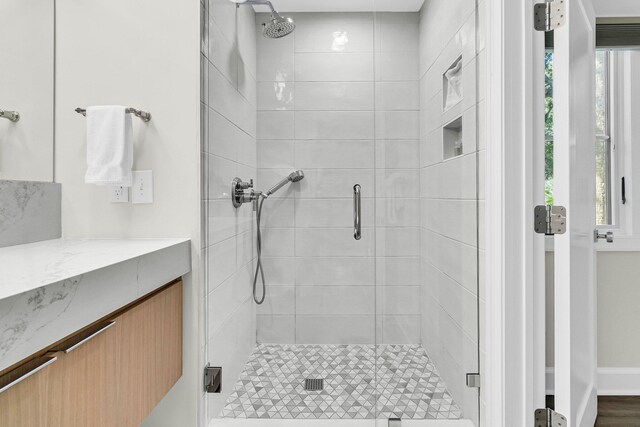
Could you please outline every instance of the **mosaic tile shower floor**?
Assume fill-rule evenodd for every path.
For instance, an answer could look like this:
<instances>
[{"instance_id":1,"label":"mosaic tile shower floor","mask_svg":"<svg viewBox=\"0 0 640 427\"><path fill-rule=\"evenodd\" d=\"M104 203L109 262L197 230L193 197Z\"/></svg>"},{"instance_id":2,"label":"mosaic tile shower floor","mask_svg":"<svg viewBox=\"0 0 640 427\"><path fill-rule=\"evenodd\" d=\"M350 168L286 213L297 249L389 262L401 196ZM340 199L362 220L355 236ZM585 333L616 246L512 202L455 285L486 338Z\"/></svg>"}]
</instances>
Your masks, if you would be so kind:
<instances>
[{"instance_id":1,"label":"mosaic tile shower floor","mask_svg":"<svg viewBox=\"0 0 640 427\"><path fill-rule=\"evenodd\" d=\"M453 400L423 348L417 345L292 345L261 344L253 351L222 411L221 416L229 418L318 419L381 419L392 418L415 419L458 419L461 415L460 408ZM306 391L304 387L306 378L324 379L324 389L320 391Z\"/></svg>"}]
</instances>

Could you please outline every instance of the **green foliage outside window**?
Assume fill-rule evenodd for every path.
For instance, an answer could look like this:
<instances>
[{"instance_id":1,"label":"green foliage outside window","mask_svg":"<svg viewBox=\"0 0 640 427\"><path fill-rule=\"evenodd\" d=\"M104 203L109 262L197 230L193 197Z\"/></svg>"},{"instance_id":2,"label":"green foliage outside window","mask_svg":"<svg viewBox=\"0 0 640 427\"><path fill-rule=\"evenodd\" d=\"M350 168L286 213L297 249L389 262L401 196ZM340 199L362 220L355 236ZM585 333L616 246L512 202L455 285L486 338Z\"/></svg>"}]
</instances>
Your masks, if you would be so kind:
<instances>
[{"instance_id":1,"label":"green foliage outside window","mask_svg":"<svg viewBox=\"0 0 640 427\"><path fill-rule=\"evenodd\" d=\"M608 113L608 105L609 101L607 68L608 64L608 53L602 50L597 51L595 68L596 72L596 115L595 120L597 140L596 141L596 224L612 224L608 207L610 190L610 163L611 143L608 135ZM546 204L554 205L553 190L553 122L554 118L553 109L553 52L548 50L545 54L545 194Z\"/></svg>"},{"instance_id":2,"label":"green foliage outside window","mask_svg":"<svg viewBox=\"0 0 640 427\"><path fill-rule=\"evenodd\" d=\"M552 65L553 61L553 53L548 50L545 54L545 197L547 205L553 205L553 69Z\"/></svg>"}]
</instances>

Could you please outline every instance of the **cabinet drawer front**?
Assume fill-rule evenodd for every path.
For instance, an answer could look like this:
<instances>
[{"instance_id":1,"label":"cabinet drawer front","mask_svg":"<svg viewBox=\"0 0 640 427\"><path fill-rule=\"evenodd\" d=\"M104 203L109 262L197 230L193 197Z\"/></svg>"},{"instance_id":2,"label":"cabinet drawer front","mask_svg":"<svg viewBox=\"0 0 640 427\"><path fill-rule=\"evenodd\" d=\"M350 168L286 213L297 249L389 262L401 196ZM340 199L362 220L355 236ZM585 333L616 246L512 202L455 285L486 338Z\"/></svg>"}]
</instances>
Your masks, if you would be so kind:
<instances>
[{"instance_id":1,"label":"cabinet drawer front","mask_svg":"<svg viewBox=\"0 0 640 427\"><path fill-rule=\"evenodd\" d=\"M3 377L4 392L0 393L0 426L25 427L37 427L50 425L47 414L49 387L51 383L50 378L56 375L55 372L60 369L60 364L56 357L42 357L28 363Z\"/></svg>"},{"instance_id":2,"label":"cabinet drawer front","mask_svg":"<svg viewBox=\"0 0 640 427\"><path fill-rule=\"evenodd\" d=\"M170 389L180 377L182 373L182 283L180 282L159 293L115 319L118 333L118 356L119 376L128 380L118 382L118 399L121 417L118 426L138 426Z\"/></svg>"},{"instance_id":3,"label":"cabinet drawer front","mask_svg":"<svg viewBox=\"0 0 640 427\"><path fill-rule=\"evenodd\" d=\"M58 360L54 355L53 357L42 357L34 360L26 366L20 368L0 378L0 394L8 390Z\"/></svg>"},{"instance_id":4,"label":"cabinet drawer front","mask_svg":"<svg viewBox=\"0 0 640 427\"><path fill-rule=\"evenodd\" d=\"M25 427L137 427L166 394L182 374L182 282L178 281L121 312L111 320L93 325L46 351L48 356L35 358L0 378L0 422L0 426Z\"/></svg>"}]
</instances>

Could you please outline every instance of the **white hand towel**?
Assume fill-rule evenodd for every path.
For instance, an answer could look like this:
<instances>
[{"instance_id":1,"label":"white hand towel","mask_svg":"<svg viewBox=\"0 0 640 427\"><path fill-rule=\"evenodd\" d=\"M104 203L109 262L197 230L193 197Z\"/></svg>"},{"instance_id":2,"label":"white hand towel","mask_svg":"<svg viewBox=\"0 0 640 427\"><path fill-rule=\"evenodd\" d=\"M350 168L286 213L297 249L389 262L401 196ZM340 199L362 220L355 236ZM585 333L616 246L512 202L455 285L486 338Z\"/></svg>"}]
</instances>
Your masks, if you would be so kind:
<instances>
[{"instance_id":1,"label":"white hand towel","mask_svg":"<svg viewBox=\"0 0 640 427\"><path fill-rule=\"evenodd\" d=\"M126 108L122 106L95 106L87 108L86 115L87 137L87 169L84 182L99 185L113 185L130 187L132 183L133 149L132 125L130 114L126 114Z\"/></svg>"}]
</instances>

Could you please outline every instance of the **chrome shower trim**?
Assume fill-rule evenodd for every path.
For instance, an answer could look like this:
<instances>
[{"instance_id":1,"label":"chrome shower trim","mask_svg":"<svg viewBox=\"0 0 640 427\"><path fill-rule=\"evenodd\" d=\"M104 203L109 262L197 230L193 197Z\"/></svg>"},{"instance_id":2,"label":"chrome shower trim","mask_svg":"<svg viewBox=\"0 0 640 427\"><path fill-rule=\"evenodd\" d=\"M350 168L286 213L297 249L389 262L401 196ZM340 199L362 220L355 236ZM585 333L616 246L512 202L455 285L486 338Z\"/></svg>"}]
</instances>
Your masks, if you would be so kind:
<instances>
[{"instance_id":1,"label":"chrome shower trim","mask_svg":"<svg viewBox=\"0 0 640 427\"><path fill-rule=\"evenodd\" d=\"M267 292L264 272L262 266L262 244L261 221L263 205L269 195L274 193L288 183L300 182L304 177L304 172L301 170L296 170L279 182L266 193L258 192L251 195L255 195L254 204L254 209L256 212L256 249L257 257L255 273L253 277L253 299L257 305L261 305L265 300ZM262 296L258 297L257 291L259 278L261 279L262 285Z\"/></svg>"},{"instance_id":2,"label":"chrome shower trim","mask_svg":"<svg viewBox=\"0 0 640 427\"><path fill-rule=\"evenodd\" d=\"M241 178L235 177L231 184L231 197L232 203L235 208L238 208L242 206L242 204L248 203L252 203L258 200L262 194L261 192L256 192L253 188L253 178L248 182L244 182Z\"/></svg>"},{"instance_id":3,"label":"chrome shower trim","mask_svg":"<svg viewBox=\"0 0 640 427\"><path fill-rule=\"evenodd\" d=\"M293 172L283 179L276 184L267 191L264 196L266 198L273 194L279 190L285 185L289 183L293 183L301 181L304 177L304 173L301 169Z\"/></svg>"},{"instance_id":4,"label":"chrome shower trim","mask_svg":"<svg viewBox=\"0 0 640 427\"><path fill-rule=\"evenodd\" d=\"M267 38L274 39L285 37L295 31L295 23L291 18L280 15L269 0L230 0L235 3L237 8L241 5L264 5L269 7L271 11L271 17L269 21L263 23L263 36Z\"/></svg>"},{"instance_id":5,"label":"chrome shower trim","mask_svg":"<svg viewBox=\"0 0 640 427\"><path fill-rule=\"evenodd\" d=\"M18 122L20 118L20 116L19 112L15 111L11 111L5 110L0 109L0 118L4 118L9 120L13 122Z\"/></svg>"},{"instance_id":6,"label":"chrome shower trim","mask_svg":"<svg viewBox=\"0 0 640 427\"><path fill-rule=\"evenodd\" d=\"M238 8L241 5L265 5L269 7L271 11L271 14L280 17L280 14L276 11L271 2L272 1L266 0L244 0L246 1L238 2L236 3Z\"/></svg>"}]
</instances>

